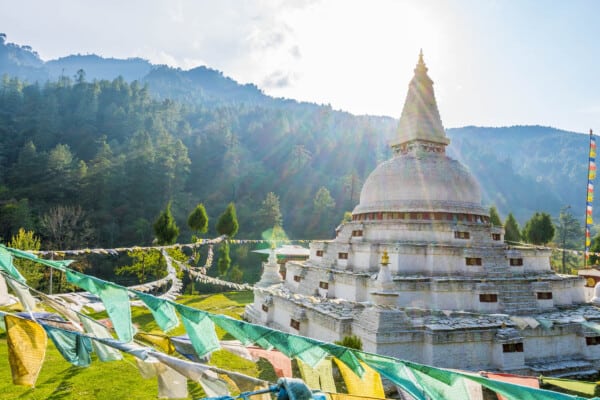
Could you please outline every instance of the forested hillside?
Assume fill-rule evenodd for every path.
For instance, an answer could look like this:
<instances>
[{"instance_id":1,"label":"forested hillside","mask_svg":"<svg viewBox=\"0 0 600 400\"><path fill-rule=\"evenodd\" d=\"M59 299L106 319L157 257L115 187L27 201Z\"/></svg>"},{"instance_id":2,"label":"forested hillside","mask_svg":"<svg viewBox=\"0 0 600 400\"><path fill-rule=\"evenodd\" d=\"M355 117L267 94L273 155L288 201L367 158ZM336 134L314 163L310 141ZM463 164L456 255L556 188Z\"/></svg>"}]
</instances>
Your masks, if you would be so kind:
<instances>
[{"instance_id":1,"label":"forested hillside","mask_svg":"<svg viewBox=\"0 0 600 400\"><path fill-rule=\"evenodd\" d=\"M7 240L22 226L42 234L45 247L113 246L150 243L153 238L151 223L171 199L178 224L182 230L180 242L188 241L191 235L184 221L196 204L203 201L211 218L210 234L214 234L214 221L230 201L235 202L240 222L238 237L257 238L270 226L259 216L269 214L263 203L270 191L279 196L285 231L293 238L329 238L344 214L357 204L362 183L375 166L391 154L387 145L398 123L393 118L356 116L320 105L270 98L253 85L241 85L217 71L202 66L188 71L153 65L141 59L119 60L88 56L71 56L44 63L31 48L6 43L2 35L0 46L0 169L0 237ZM538 126L532 127L488 128L470 127L447 130L452 141L448 153L469 167L481 184L485 205L496 204L503 218L511 210L522 223L538 210L557 215L561 206L572 205L574 212L584 207L588 136ZM58 211L71 215L71 231L78 233L64 238L48 229L49 218ZM398 93L399 103L406 94Z\"/></svg>"},{"instance_id":2,"label":"forested hillside","mask_svg":"<svg viewBox=\"0 0 600 400\"><path fill-rule=\"evenodd\" d=\"M267 194L273 192L280 196L285 228L295 237L328 237L346 210L351 209L358 197L360 182L386 155L385 139L394 130L394 121L354 116L324 107L272 108L244 105L207 108L151 98L147 87L135 82L129 84L123 80L86 82L82 73L73 81L64 77L57 82L25 84L14 78L5 77L0 88L0 148L1 178L0 236L10 238L20 226L43 232L40 221L55 206L80 207L84 211L89 241L105 246L149 243L152 239L151 223L170 200L182 228L188 214L198 202L204 202L210 215L217 217L231 200L237 204L241 237L260 237L260 232L268 228L255 216ZM332 198L314 202L315 196L322 186ZM67 243L73 246L81 246L89 243Z\"/></svg>"}]
</instances>

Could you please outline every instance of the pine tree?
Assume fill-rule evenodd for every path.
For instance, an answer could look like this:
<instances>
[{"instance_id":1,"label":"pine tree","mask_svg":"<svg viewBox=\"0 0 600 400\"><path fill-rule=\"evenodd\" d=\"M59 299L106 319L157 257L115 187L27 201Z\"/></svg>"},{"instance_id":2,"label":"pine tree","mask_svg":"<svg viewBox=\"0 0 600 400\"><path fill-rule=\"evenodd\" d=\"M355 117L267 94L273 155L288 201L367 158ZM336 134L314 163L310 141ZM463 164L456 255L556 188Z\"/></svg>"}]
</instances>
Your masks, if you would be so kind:
<instances>
[{"instance_id":1,"label":"pine tree","mask_svg":"<svg viewBox=\"0 0 600 400\"><path fill-rule=\"evenodd\" d=\"M549 243L553 238L555 233L555 228L553 223L549 214L545 213L536 212L526 224L523 231L523 235L527 242L538 245Z\"/></svg>"},{"instance_id":2,"label":"pine tree","mask_svg":"<svg viewBox=\"0 0 600 400\"><path fill-rule=\"evenodd\" d=\"M243 272L237 264L232 267L230 272L229 273L229 280L236 283L242 283L244 273Z\"/></svg>"},{"instance_id":3,"label":"pine tree","mask_svg":"<svg viewBox=\"0 0 600 400\"><path fill-rule=\"evenodd\" d=\"M229 245L227 241L224 241L222 245L219 248L219 256L217 264L219 276L224 277L226 276L231 264L230 251Z\"/></svg>"},{"instance_id":4,"label":"pine tree","mask_svg":"<svg viewBox=\"0 0 600 400\"><path fill-rule=\"evenodd\" d=\"M216 228L218 233L221 235L226 235L231 238L235 236L238 231L239 227L238 221L237 219L235 206L233 202L230 202L225 211L222 213L217 222Z\"/></svg>"},{"instance_id":5,"label":"pine tree","mask_svg":"<svg viewBox=\"0 0 600 400\"><path fill-rule=\"evenodd\" d=\"M280 201L278 196L273 192L269 192L266 197L264 201L262 202L262 206L258 213L259 223L261 227L265 229L272 228L275 226L283 226L282 214L280 210Z\"/></svg>"},{"instance_id":6,"label":"pine tree","mask_svg":"<svg viewBox=\"0 0 600 400\"><path fill-rule=\"evenodd\" d=\"M502 223L498 212L495 206L491 206L490 209L490 221L493 226L502 226Z\"/></svg>"},{"instance_id":7,"label":"pine tree","mask_svg":"<svg viewBox=\"0 0 600 400\"><path fill-rule=\"evenodd\" d=\"M171 202L169 202L165 210L164 209L156 220L153 226L155 235L157 239L157 243L160 245L169 245L175 243L179 234L179 229L176 224L171 212Z\"/></svg>"},{"instance_id":8,"label":"pine tree","mask_svg":"<svg viewBox=\"0 0 600 400\"><path fill-rule=\"evenodd\" d=\"M204 205L200 202L190 214L187 221L189 227L192 230L199 233L206 233L208 228L208 217Z\"/></svg>"},{"instance_id":9,"label":"pine tree","mask_svg":"<svg viewBox=\"0 0 600 400\"><path fill-rule=\"evenodd\" d=\"M505 233L504 238L506 242L521 242L521 237L520 228L518 223L512 213L509 213L506 220L504 225L505 229Z\"/></svg>"},{"instance_id":10,"label":"pine tree","mask_svg":"<svg viewBox=\"0 0 600 400\"><path fill-rule=\"evenodd\" d=\"M596 265L600 263L600 256L595 255L599 253L600 253L600 233L598 233L592 240L590 250L591 253L589 257L588 264L589 265Z\"/></svg>"}]
</instances>

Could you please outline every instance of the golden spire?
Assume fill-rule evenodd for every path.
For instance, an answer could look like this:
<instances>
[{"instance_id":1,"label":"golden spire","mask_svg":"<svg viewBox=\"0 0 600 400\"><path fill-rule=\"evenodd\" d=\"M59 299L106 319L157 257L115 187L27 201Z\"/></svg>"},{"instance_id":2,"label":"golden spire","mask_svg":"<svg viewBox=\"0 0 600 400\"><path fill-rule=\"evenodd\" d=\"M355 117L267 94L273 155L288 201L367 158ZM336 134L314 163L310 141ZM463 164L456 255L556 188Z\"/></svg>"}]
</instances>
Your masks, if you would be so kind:
<instances>
[{"instance_id":1,"label":"golden spire","mask_svg":"<svg viewBox=\"0 0 600 400\"><path fill-rule=\"evenodd\" d=\"M415 74L425 74L427 73L428 69L425 64L423 56L423 52L422 49L420 49L419 58L415 69L414 70Z\"/></svg>"},{"instance_id":2,"label":"golden spire","mask_svg":"<svg viewBox=\"0 0 600 400\"><path fill-rule=\"evenodd\" d=\"M396 140L392 143L392 147L396 150L401 148L402 144L417 141L424 141L430 143L435 143L442 146L446 146L449 142L444 130L437 105L433 88L433 82L427 74L428 69L425 64L422 49L419 54L418 61L414 70L414 75L410 83L398 126Z\"/></svg>"}]
</instances>

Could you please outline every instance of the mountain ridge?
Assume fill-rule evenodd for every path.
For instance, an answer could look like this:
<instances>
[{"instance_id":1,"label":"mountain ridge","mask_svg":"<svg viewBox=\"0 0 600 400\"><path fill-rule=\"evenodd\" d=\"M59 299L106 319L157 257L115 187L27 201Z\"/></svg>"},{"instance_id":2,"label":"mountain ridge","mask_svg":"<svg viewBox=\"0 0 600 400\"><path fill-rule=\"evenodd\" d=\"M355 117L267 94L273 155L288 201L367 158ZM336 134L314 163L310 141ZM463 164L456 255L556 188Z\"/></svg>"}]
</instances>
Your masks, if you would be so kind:
<instances>
[{"instance_id":1,"label":"mountain ridge","mask_svg":"<svg viewBox=\"0 0 600 400\"><path fill-rule=\"evenodd\" d=\"M91 145L100 141L103 134L115 150L128 143L115 132L135 133L120 129L130 125L147 130L140 122L116 122L125 117L134 98L122 99L115 97L122 90L143 94L145 87L161 104L152 107L176 113L176 123L169 125L170 134L183 143L191 159L191 173L211 180L211 171L218 171L232 158L238 165L263 171L247 175L248 171L228 172L230 178L221 180L233 186L226 190L217 183L209 183L210 193L194 188L187 196L206 198L216 206L224 206L230 200L247 201L247 211L258 206L266 191L280 191L283 213L293 214L295 194L286 192L301 187L308 193L303 196L304 206L288 223L299 235L304 231L301 213L311 212L310 199L320 186L327 187L335 201L334 215L326 223L333 224L354 207L358 194L353 180L363 181L377 164L392 155L387 144L395 134L397 119L383 116L357 115L333 109L327 105L270 97L253 84L242 85L217 70L204 66L186 70L152 64L140 58L122 59L106 58L95 55L73 55L43 62L31 47L5 43L6 35L0 35L0 74L45 84L63 79L75 96L71 104L78 104L73 110L60 106L76 121L84 119L85 125L65 125L50 136L48 127L38 127L35 135L29 134L40 152L50 152L53 146L68 143L77 158L86 163L92 162ZM481 184L484 205L496 205L504 218L511 211L522 224L536 211L546 211L556 216L561 207L568 205L584 211L587 179L587 136L550 127L517 125L508 127L485 127L469 126L445 129L451 141L447 154L465 164ZM251 180L262 175L274 180L274 184L262 184L258 193ZM226 156L204 154L203 145L223 151ZM52 103L43 103L39 112L54 112ZM94 100L94 84L102 88L102 98ZM77 85L89 92L86 97L78 98ZM352 179L352 194L341 180ZM5 112L12 113L14 106L8 101ZM17 161L8 156L6 167ZM24 148L25 142L18 142L15 150ZM24 85L27 90L37 90L34 85ZM7 77L3 87L12 85ZM28 97L15 88L16 95ZM174 100L182 106L165 103ZM85 140L81 128L88 132ZM146 87L134 86L136 81ZM77 74L82 68L86 75Z\"/></svg>"}]
</instances>

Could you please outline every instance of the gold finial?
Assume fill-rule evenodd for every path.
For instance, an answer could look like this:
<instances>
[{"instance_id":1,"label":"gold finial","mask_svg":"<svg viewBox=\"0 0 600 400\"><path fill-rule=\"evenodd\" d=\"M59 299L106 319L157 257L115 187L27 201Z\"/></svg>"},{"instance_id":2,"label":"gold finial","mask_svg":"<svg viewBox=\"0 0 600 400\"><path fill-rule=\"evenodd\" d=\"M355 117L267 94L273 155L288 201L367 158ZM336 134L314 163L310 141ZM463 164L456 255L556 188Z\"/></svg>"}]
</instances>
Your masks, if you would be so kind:
<instances>
[{"instance_id":1,"label":"gold finial","mask_svg":"<svg viewBox=\"0 0 600 400\"><path fill-rule=\"evenodd\" d=\"M389 266L389 257L387 251L388 250L384 250L383 253L381 260L381 265L387 266L388 264Z\"/></svg>"},{"instance_id":2,"label":"gold finial","mask_svg":"<svg viewBox=\"0 0 600 400\"><path fill-rule=\"evenodd\" d=\"M416 67L414 71L417 74L426 74L428 70L428 69L425 64L424 59L423 52L421 48L420 51L418 61Z\"/></svg>"}]
</instances>

